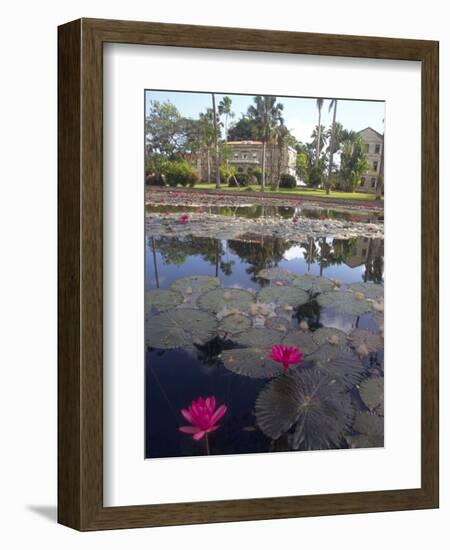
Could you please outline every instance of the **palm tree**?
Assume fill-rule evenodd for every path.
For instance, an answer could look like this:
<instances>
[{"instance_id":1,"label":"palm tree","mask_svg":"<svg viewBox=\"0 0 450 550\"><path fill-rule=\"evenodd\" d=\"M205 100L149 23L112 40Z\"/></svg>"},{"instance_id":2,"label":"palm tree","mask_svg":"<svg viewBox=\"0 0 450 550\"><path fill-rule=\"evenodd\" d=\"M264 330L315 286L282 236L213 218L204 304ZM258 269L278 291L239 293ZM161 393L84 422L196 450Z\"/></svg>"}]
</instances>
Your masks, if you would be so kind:
<instances>
[{"instance_id":1,"label":"palm tree","mask_svg":"<svg viewBox=\"0 0 450 550\"><path fill-rule=\"evenodd\" d=\"M279 184L281 175L281 170L283 158L283 154L285 147L288 142L290 135L288 128L284 125L281 125L276 128L275 133L275 137L278 148L277 169L277 176L274 184L274 188L278 189Z\"/></svg>"},{"instance_id":2,"label":"palm tree","mask_svg":"<svg viewBox=\"0 0 450 550\"><path fill-rule=\"evenodd\" d=\"M231 110L232 101L230 97L226 96L219 102L218 108L218 112L220 116L225 115L225 141L228 141L228 119L234 119L234 114Z\"/></svg>"},{"instance_id":3,"label":"palm tree","mask_svg":"<svg viewBox=\"0 0 450 550\"><path fill-rule=\"evenodd\" d=\"M216 189L220 189L220 166L219 149L218 145L217 124L216 106L215 99L215 95L216 94L212 93L212 102L213 118L214 140L216 172Z\"/></svg>"},{"instance_id":4,"label":"palm tree","mask_svg":"<svg viewBox=\"0 0 450 550\"><path fill-rule=\"evenodd\" d=\"M263 193L265 187L266 153L267 144L273 132L274 127L278 124L283 124L282 112L283 110L283 105L279 103L276 103L276 96L255 96L254 101L255 105L250 106L248 110L248 115L255 121L259 136L263 144L262 159L262 165L261 169L262 173L261 180L261 190Z\"/></svg>"},{"instance_id":5,"label":"palm tree","mask_svg":"<svg viewBox=\"0 0 450 550\"><path fill-rule=\"evenodd\" d=\"M316 166L318 165L320 153L321 131L321 117L324 100L323 98L316 98L316 103L318 111L318 130L316 156L316 163L315 161Z\"/></svg>"},{"instance_id":6,"label":"palm tree","mask_svg":"<svg viewBox=\"0 0 450 550\"><path fill-rule=\"evenodd\" d=\"M326 194L329 195L331 186L331 177L333 158L335 145L336 125L337 100L338 99L334 99L330 101L329 109L329 113L333 108L333 114L331 130L330 139L329 150L330 148L330 154L328 170L328 175L326 187Z\"/></svg>"},{"instance_id":7,"label":"palm tree","mask_svg":"<svg viewBox=\"0 0 450 550\"><path fill-rule=\"evenodd\" d=\"M384 139L384 132L383 135L383 140L381 146L381 154L379 172L377 179L376 190L376 200L381 200L382 191L384 180L384 146L385 148ZM384 124L384 120L383 118L383 122Z\"/></svg>"}]
</instances>

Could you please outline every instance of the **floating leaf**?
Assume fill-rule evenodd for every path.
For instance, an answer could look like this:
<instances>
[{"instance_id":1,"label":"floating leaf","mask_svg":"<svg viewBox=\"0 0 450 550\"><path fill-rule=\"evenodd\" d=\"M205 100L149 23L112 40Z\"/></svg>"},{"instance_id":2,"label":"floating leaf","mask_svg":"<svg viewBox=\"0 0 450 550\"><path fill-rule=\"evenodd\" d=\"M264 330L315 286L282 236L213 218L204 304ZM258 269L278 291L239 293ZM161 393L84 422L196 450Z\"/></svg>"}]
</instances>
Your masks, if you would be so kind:
<instances>
[{"instance_id":1,"label":"floating leaf","mask_svg":"<svg viewBox=\"0 0 450 550\"><path fill-rule=\"evenodd\" d=\"M183 302L183 298L181 294L172 290L164 289L151 289L146 291L145 295L146 299L146 303L147 307L152 306L156 308L160 312L168 310L173 308L177 306Z\"/></svg>"},{"instance_id":2,"label":"floating leaf","mask_svg":"<svg viewBox=\"0 0 450 550\"><path fill-rule=\"evenodd\" d=\"M299 288L291 286L286 286L284 287L269 287L261 289L258 293L258 300L267 303L275 303L279 306L289 305L293 307L301 306L302 305L309 301L309 294L305 291Z\"/></svg>"},{"instance_id":3,"label":"floating leaf","mask_svg":"<svg viewBox=\"0 0 450 550\"><path fill-rule=\"evenodd\" d=\"M367 298L377 300L384 297L384 285L368 282L361 282L359 283L354 283L348 286L354 293L359 292L363 294Z\"/></svg>"},{"instance_id":4,"label":"floating leaf","mask_svg":"<svg viewBox=\"0 0 450 550\"><path fill-rule=\"evenodd\" d=\"M359 391L362 400L367 407L372 411L377 409L377 412L381 412L381 407L385 408L384 407L384 377L373 377L363 381L360 386Z\"/></svg>"},{"instance_id":5,"label":"floating leaf","mask_svg":"<svg viewBox=\"0 0 450 550\"><path fill-rule=\"evenodd\" d=\"M252 321L248 316L238 313L232 313L222 318L219 324L219 331L228 333L233 334L249 329L252 325Z\"/></svg>"},{"instance_id":6,"label":"floating leaf","mask_svg":"<svg viewBox=\"0 0 450 550\"><path fill-rule=\"evenodd\" d=\"M233 336L233 342L243 347L250 347L262 349L267 349L280 342L283 337L278 330L266 328L251 328Z\"/></svg>"},{"instance_id":7,"label":"floating leaf","mask_svg":"<svg viewBox=\"0 0 450 550\"><path fill-rule=\"evenodd\" d=\"M327 291L331 291L336 286L334 281L322 276L313 276L308 274L304 274L304 275L296 277L293 281L293 285L306 291L313 291L314 293L318 293Z\"/></svg>"},{"instance_id":8,"label":"floating leaf","mask_svg":"<svg viewBox=\"0 0 450 550\"><path fill-rule=\"evenodd\" d=\"M384 342L381 334L372 332L365 329L354 329L349 335L348 339L350 344L353 348L358 349L364 345L368 352L376 352L382 350L384 346Z\"/></svg>"},{"instance_id":9,"label":"floating leaf","mask_svg":"<svg viewBox=\"0 0 450 550\"><path fill-rule=\"evenodd\" d=\"M360 412L357 413L353 427L355 431L367 436L369 440L369 445L375 447L382 447L384 444L384 418L368 412Z\"/></svg>"},{"instance_id":10,"label":"floating leaf","mask_svg":"<svg viewBox=\"0 0 450 550\"><path fill-rule=\"evenodd\" d=\"M216 289L210 290L200 295L197 301L198 306L202 309L216 314L223 309L235 309L243 312L248 311L252 303L254 303L255 299L254 295L250 292L245 290L232 288L220 288Z\"/></svg>"},{"instance_id":11,"label":"floating leaf","mask_svg":"<svg viewBox=\"0 0 450 550\"><path fill-rule=\"evenodd\" d=\"M348 444L349 448L355 449L358 448L371 448L384 445L383 444L379 445L375 444L370 437L362 433L357 435L350 435L344 436Z\"/></svg>"},{"instance_id":12,"label":"floating leaf","mask_svg":"<svg viewBox=\"0 0 450 550\"><path fill-rule=\"evenodd\" d=\"M318 295L317 301L320 306L333 308L337 313L358 316L371 311L372 307L366 300L356 298L353 292L330 291Z\"/></svg>"},{"instance_id":13,"label":"floating leaf","mask_svg":"<svg viewBox=\"0 0 450 550\"><path fill-rule=\"evenodd\" d=\"M353 419L354 412L350 397L339 385L333 384L329 378L315 368L308 368L299 370L292 370L270 382L262 389L256 401L255 407L256 423L263 432L272 439L277 439L289 430L294 427L291 443L291 448L304 450L338 448L344 435L349 428Z\"/></svg>"},{"instance_id":14,"label":"floating leaf","mask_svg":"<svg viewBox=\"0 0 450 550\"><path fill-rule=\"evenodd\" d=\"M181 278L176 280L172 283L171 288L176 291L186 294L189 290L193 293L205 292L212 289L217 288L220 284L219 278L210 276L200 275L194 275Z\"/></svg>"},{"instance_id":15,"label":"floating leaf","mask_svg":"<svg viewBox=\"0 0 450 550\"><path fill-rule=\"evenodd\" d=\"M319 347L325 344L329 344L343 347L346 343L347 338L347 334L344 332L335 328L329 327L321 327L312 333L313 339Z\"/></svg>"},{"instance_id":16,"label":"floating leaf","mask_svg":"<svg viewBox=\"0 0 450 550\"><path fill-rule=\"evenodd\" d=\"M217 330L217 322L214 316L198 309L175 309L167 311L158 315L151 316L147 319L146 326L146 346L161 349L169 349L187 346L192 343L203 344L215 337Z\"/></svg>"},{"instance_id":17,"label":"floating leaf","mask_svg":"<svg viewBox=\"0 0 450 550\"><path fill-rule=\"evenodd\" d=\"M291 281L295 279L297 275L284 269L277 267L273 267L271 268L267 268L262 270L258 272L257 277L272 281L273 280L287 281Z\"/></svg>"},{"instance_id":18,"label":"floating leaf","mask_svg":"<svg viewBox=\"0 0 450 550\"><path fill-rule=\"evenodd\" d=\"M272 316L274 317L269 317L265 322L265 327L267 328L276 330L284 333L288 331L290 327L290 322L286 318L278 316Z\"/></svg>"},{"instance_id":19,"label":"floating leaf","mask_svg":"<svg viewBox=\"0 0 450 550\"><path fill-rule=\"evenodd\" d=\"M312 333L308 332L299 331L295 331L287 334L282 343L285 345L297 347L304 355L308 355L312 353L317 350L318 346L314 340Z\"/></svg>"},{"instance_id":20,"label":"floating leaf","mask_svg":"<svg viewBox=\"0 0 450 550\"><path fill-rule=\"evenodd\" d=\"M229 370L237 374L246 376L252 378L270 378L282 374L284 369L282 365L267 358L267 351L259 348L236 348L238 349L227 350L222 352L221 359L225 367Z\"/></svg>"},{"instance_id":21,"label":"floating leaf","mask_svg":"<svg viewBox=\"0 0 450 550\"><path fill-rule=\"evenodd\" d=\"M362 380L367 371L358 357L352 352L331 344L325 344L307 358L315 362L316 368L326 374L332 379L337 381L344 387L348 389L352 388Z\"/></svg>"}]
</instances>

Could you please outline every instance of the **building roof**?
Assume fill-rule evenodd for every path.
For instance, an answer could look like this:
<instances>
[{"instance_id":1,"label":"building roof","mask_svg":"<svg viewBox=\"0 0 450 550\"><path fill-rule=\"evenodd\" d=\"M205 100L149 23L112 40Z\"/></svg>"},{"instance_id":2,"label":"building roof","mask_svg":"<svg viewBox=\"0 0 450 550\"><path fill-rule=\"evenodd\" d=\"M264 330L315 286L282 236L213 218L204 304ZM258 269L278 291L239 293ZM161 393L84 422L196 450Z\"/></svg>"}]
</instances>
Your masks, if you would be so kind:
<instances>
[{"instance_id":1,"label":"building roof","mask_svg":"<svg viewBox=\"0 0 450 550\"><path fill-rule=\"evenodd\" d=\"M364 131L369 130L376 134L380 139L383 139L383 135L378 132L371 127L369 126L357 132L359 134L363 133Z\"/></svg>"}]
</instances>

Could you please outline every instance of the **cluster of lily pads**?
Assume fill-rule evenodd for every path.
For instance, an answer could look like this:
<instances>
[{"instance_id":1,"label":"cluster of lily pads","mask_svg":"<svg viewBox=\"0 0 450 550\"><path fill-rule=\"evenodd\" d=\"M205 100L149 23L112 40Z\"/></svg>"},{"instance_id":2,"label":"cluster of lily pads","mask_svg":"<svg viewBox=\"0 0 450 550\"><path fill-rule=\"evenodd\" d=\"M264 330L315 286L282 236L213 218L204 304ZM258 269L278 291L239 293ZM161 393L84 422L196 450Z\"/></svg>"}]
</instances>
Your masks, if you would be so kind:
<instances>
[{"instance_id":1,"label":"cluster of lily pads","mask_svg":"<svg viewBox=\"0 0 450 550\"><path fill-rule=\"evenodd\" d=\"M337 280L309 275L300 275L278 268L270 268L259 271L258 276L268 284L257 291L238 288L222 288L218 278L198 275L178 279L168 289L154 289L146 291L146 343L149 348L170 349L206 344L217 337L224 345L218 359L226 369L238 375L267 381L256 400L254 413L257 427L273 441L284 439L288 449L303 450L341 447L345 438L349 447L371 447L383 445L384 423L384 381L382 368L370 369L368 359L383 350L383 286L372 283L357 283L345 287ZM336 313L356 316L370 314L381 329L376 332L357 327L347 333L332 327L323 327L312 331L304 320L300 323L293 320L295 310L314 298L321 307L334 309ZM300 364L287 369L269 357L271 348L276 345L291 346L300 350L305 358Z\"/></svg>"}]
</instances>

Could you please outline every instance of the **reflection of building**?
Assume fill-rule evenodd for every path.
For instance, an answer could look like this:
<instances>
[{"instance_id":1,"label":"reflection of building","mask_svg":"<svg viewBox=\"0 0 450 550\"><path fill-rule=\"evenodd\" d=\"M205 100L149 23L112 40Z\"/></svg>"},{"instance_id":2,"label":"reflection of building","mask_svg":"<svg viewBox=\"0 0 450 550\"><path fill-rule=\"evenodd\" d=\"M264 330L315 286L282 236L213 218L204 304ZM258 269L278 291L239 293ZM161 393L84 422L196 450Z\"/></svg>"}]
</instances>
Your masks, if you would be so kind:
<instances>
[{"instance_id":1,"label":"reflection of building","mask_svg":"<svg viewBox=\"0 0 450 550\"><path fill-rule=\"evenodd\" d=\"M382 157L382 152L384 145L384 136L370 127L368 127L358 132L358 134L364 141L366 149L366 154L369 165L368 169L361 178L361 186L359 190L365 192L375 192L378 176L383 176Z\"/></svg>"},{"instance_id":2,"label":"reflection of building","mask_svg":"<svg viewBox=\"0 0 450 550\"><path fill-rule=\"evenodd\" d=\"M237 172L247 172L249 169L262 168L262 159L263 143L260 141L228 141L226 144L229 150L230 154L228 161L230 165L235 166ZM289 174L295 176L296 172L296 150L288 145L284 145L281 149L279 147L268 144L266 147L266 170L268 174L271 172L276 175ZM203 153L198 160L198 170L201 178L204 182L208 176L208 158ZM211 173L214 173L214 163L211 163Z\"/></svg>"},{"instance_id":3,"label":"reflection of building","mask_svg":"<svg viewBox=\"0 0 450 550\"><path fill-rule=\"evenodd\" d=\"M370 259L374 257L380 257L384 256L384 241L381 239L373 239L366 237L362 238L358 238L352 247L351 252L345 259L344 262L348 267L353 268L363 265Z\"/></svg>"}]
</instances>

